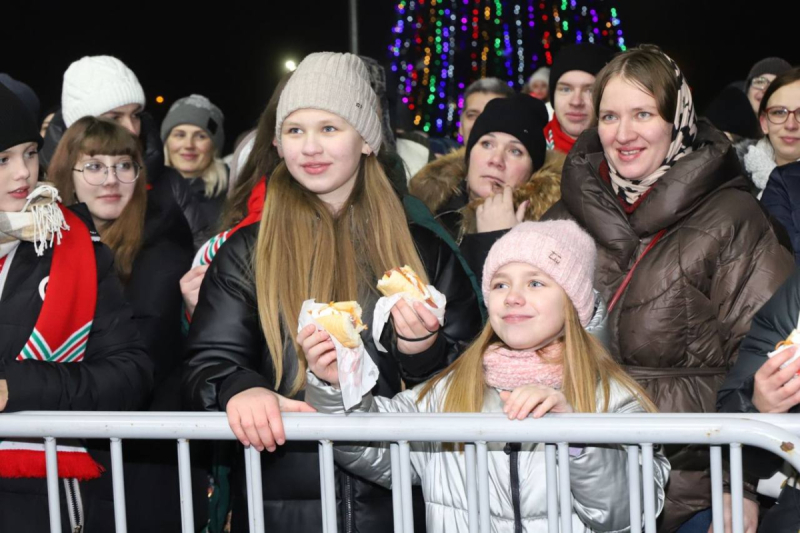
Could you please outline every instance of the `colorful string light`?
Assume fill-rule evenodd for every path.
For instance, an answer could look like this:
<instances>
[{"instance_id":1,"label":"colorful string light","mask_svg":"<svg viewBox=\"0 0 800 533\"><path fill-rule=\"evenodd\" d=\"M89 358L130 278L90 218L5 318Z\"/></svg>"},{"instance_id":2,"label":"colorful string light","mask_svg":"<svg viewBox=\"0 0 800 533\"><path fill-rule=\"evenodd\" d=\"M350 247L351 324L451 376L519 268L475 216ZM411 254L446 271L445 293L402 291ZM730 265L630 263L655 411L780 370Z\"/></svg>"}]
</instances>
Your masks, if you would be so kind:
<instances>
[{"instance_id":1,"label":"colorful string light","mask_svg":"<svg viewBox=\"0 0 800 533\"><path fill-rule=\"evenodd\" d=\"M413 124L426 132L437 135L452 135L458 127L460 112L464 105L463 92L468 84L481 77L496 76L507 80L511 88L520 89L532 72L541 66L551 65L554 53L564 44L575 42L595 43L625 51L626 47L617 8L608 6L605 0L470 0L396 0L397 19L392 29L393 39L388 48L392 59L391 70L397 73L399 97L413 117Z\"/></svg>"}]
</instances>

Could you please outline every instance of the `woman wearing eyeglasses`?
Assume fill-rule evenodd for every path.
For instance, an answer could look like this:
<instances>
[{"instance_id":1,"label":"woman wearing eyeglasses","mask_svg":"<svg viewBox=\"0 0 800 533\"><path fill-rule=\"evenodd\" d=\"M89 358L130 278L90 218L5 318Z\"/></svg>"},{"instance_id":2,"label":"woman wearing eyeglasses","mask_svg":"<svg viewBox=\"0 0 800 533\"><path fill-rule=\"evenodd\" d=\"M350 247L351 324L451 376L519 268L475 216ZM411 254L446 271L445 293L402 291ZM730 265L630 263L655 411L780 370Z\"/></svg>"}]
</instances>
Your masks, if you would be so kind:
<instances>
[{"instance_id":1,"label":"woman wearing eyeglasses","mask_svg":"<svg viewBox=\"0 0 800 533\"><path fill-rule=\"evenodd\" d=\"M179 287L180 278L190 266L192 257L192 237L177 205L148 190L146 173L139 142L130 132L110 120L87 116L78 120L65 132L50 162L49 177L57 187L65 204L84 203L102 240L113 251L115 268L122 282L124 294L133 309L133 316L155 368L155 389L145 408L160 411L179 410L180 359L184 349L180 323L182 298ZM139 531L175 531L180 529L179 496L174 445L140 442L126 443L125 452L129 528ZM204 474L200 470L193 475L198 500L195 504L196 523L203 523L205 510L202 500ZM149 512L135 512L140 506Z\"/></svg>"},{"instance_id":2,"label":"woman wearing eyeglasses","mask_svg":"<svg viewBox=\"0 0 800 533\"><path fill-rule=\"evenodd\" d=\"M770 138L762 138L758 140L746 140L736 144L737 153L746 173L753 183L755 196L760 199L767 184L770 174L777 164L773 147ZM750 71L746 82L745 91L748 100L756 116L761 118L763 111L761 107L771 83L779 76L791 69L791 65L783 59L775 57L769 57L761 60L754 64ZM764 133L768 133L764 128L762 119L762 129Z\"/></svg>"},{"instance_id":3,"label":"woman wearing eyeglasses","mask_svg":"<svg viewBox=\"0 0 800 533\"><path fill-rule=\"evenodd\" d=\"M773 151L776 166L771 173L761 201L770 214L780 222L790 235L795 253L796 262L800 262L800 161L800 104L800 68L795 68L779 76L774 80L765 94L760 108L760 123Z\"/></svg>"}]
</instances>

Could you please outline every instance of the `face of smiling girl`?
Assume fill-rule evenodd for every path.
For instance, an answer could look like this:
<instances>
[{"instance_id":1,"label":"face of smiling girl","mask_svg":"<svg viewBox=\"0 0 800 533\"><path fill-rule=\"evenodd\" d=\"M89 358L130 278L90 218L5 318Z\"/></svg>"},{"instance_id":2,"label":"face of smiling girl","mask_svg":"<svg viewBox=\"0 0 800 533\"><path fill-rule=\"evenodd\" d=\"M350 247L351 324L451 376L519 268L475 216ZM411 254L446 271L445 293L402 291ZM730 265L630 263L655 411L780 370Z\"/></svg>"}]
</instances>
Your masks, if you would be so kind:
<instances>
[{"instance_id":1,"label":"face of smiling girl","mask_svg":"<svg viewBox=\"0 0 800 533\"><path fill-rule=\"evenodd\" d=\"M549 276L540 270L526 263L514 262L503 266L496 272L491 282L487 307L492 328L509 348L517 350L540 349L563 336L566 318L565 301L566 295L562 288Z\"/></svg>"}]
</instances>

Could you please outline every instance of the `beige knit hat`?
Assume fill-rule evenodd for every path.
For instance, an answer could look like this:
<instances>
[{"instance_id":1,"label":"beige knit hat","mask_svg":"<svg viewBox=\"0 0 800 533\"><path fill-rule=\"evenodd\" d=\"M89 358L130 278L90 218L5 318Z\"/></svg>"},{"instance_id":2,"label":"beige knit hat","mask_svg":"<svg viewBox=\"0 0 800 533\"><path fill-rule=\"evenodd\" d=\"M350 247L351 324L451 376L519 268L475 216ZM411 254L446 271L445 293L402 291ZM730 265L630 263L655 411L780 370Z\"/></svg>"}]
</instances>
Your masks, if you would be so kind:
<instances>
[{"instance_id":1,"label":"beige knit hat","mask_svg":"<svg viewBox=\"0 0 800 533\"><path fill-rule=\"evenodd\" d=\"M374 153L378 153L382 139L381 125L378 114L377 97L370 85L368 71L361 59L350 53L319 52L308 55L297 67L281 94L277 109L276 136L279 148L281 144L281 131L284 120L294 111L306 108L319 109L333 113L343 118L358 131Z\"/></svg>"}]
</instances>

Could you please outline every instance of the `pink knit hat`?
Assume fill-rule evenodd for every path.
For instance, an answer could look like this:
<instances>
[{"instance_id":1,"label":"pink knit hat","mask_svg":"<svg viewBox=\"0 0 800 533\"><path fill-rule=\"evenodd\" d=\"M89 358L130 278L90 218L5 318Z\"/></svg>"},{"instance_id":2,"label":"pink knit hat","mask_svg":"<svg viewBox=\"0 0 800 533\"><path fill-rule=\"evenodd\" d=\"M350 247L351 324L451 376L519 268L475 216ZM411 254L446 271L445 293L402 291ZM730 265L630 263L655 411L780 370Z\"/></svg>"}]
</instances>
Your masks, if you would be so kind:
<instances>
[{"instance_id":1,"label":"pink knit hat","mask_svg":"<svg viewBox=\"0 0 800 533\"><path fill-rule=\"evenodd\" d=\"M487 302L492 278L502 266L515 262L527 263L536 267L552 278L563 288L578 312L582 324L585 328L590 322L594 312L595 301L593 285L596 257L596 247L592 238L573 221L557 220L540 222L526 222L519 224L492 246L484 265L482 281L483 300Z\"/></svg>"}]
</instances>

